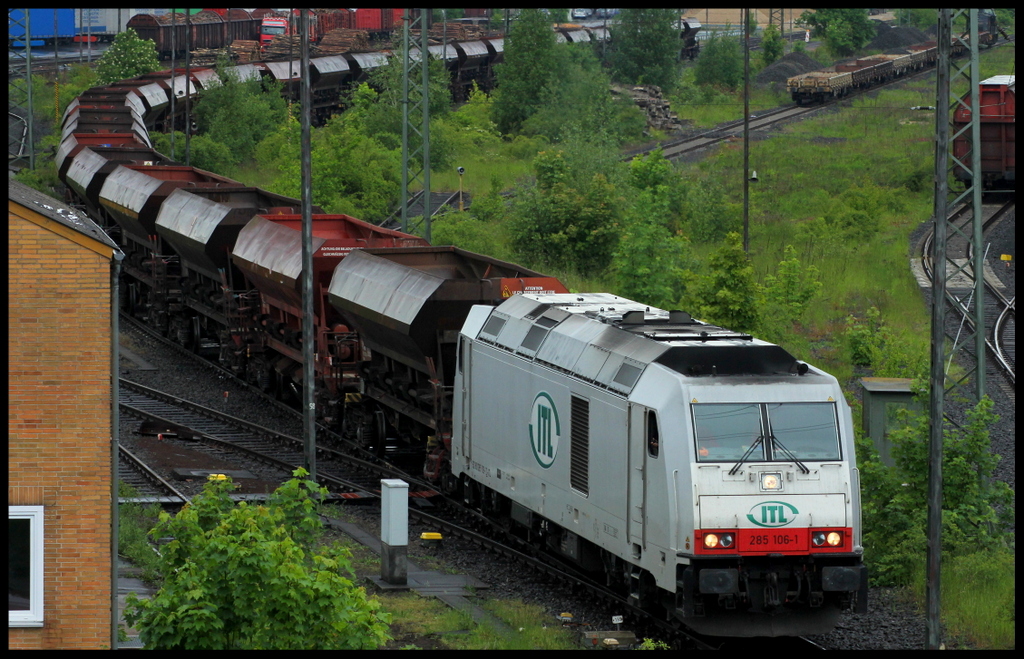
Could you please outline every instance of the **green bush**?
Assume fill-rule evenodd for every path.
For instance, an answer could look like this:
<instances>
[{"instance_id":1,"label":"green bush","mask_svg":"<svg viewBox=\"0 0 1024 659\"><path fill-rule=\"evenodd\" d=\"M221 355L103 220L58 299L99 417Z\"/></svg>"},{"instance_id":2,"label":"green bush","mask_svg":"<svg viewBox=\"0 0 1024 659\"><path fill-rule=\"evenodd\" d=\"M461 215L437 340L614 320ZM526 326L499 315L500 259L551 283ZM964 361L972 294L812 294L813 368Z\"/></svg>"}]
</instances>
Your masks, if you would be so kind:
<instances>
[{"instance_id":1,"label":"green bush","mask_svg":"<svg viewBox=\"0 0 1024 659\"><path fill-rule=\"evenodd\" d=\"M140 600L130 593L125 611L126 622L139 627L141 639L149 649L375 649L389 640L389 617L379 611L379 604L343 574L353 575L349 551L335 546L320 548L314 546L322 528L315 501L328 493L313 482L300 480L307 473L299 468L292 479L276 490L267 505L236 504L228 497L233 485L230 480L209 482L202 493L173 518L164 512L153 534L174 538L160 553L164 584L150 600Z\"/></svg>"},{"instance_id":2,"label":"green bush","mask_svg":"<svg viewBox=\"0 0 1024 659\"><path fill-rule=\"evenodd\" d=\"M857 449L861 473L865 555L874 582L887 585L909 585L921 571L925 555L929 468L929 425L927 417L904 410L900 414L905 424L889 433L895 467L889 468L880 463L869 439L858 440ZM986 397L968 415L968 422L963 428L944 425L942 463L943 495L942 536L943 550L957 556L965 556L1012 547L1014 496L1007 483L991 480L999 457L991 453L989 429L997 418L992 412L992 401Z\"/></svg>"}]
</instances>

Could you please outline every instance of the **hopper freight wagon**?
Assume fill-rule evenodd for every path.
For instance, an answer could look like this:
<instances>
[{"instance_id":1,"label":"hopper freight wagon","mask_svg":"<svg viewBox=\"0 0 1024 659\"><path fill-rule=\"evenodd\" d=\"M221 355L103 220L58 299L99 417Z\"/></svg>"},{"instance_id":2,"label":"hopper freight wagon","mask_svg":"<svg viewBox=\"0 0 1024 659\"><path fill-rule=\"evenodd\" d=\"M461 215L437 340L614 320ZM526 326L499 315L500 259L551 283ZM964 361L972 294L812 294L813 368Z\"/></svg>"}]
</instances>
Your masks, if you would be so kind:
<instances>
[{"instance_id":1,"label":"hopper freight wagon","mask_svg":"<svg viewBox=\"0 0 1024 659\"><path fill-rule=\"evenodd\" d=\"M231 260L245 278L245 289L260 293L238 303L236 316L229 325L239 328L222 337L221 363L260 386L264 391L277 393L280 398L300 401L304 359L302 353L302 278L301 215L269 214L254 216L241 231L232 250ZM345 393L357 391L358 364L366 358L358 337L345 318L327 301L327 292L335 269L354 249L427 246L423 238L376 226L346 215L316 214L312 216L314 307L313 326L318 417L330 426L339 420Z\"/></svg>"},{"instance_id":2,"label":"hopper freight wagon","mask_svg":"<svg viewBox=\"0 0 1024 659\"><path fill-rule=\"evenodd\" d=\"M426 247L401 250L363 250L352 254L337 267L329 291L331 304L352 323L370 350L373 359L362 365L363 403L346 411L345 420L349 435L361 437L364 443L383 447L385 436L398 438L402 445L428 448L424 475L435 482L446 474L451 437L452 384L456 366L457 334L471 307L478 304L495 305L512 296L532 291L567 292L560 281L520 266L452 247Z\"/></svg>"}]
</instances>

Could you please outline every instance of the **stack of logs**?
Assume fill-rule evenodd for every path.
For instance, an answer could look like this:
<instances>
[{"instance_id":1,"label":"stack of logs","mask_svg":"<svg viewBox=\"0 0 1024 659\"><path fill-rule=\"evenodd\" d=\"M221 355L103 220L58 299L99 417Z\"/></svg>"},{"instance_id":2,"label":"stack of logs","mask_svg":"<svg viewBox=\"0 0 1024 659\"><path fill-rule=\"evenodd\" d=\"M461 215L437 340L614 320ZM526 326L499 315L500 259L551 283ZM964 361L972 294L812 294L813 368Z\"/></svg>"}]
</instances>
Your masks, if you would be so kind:
<instances>
[{"instance_id":1,"label":"stack of logs","mask_svg":"<svg viewBox=\"0 0 1024 659\"><path fill-rule=\"evenodd\" d=\"M297 59L301 57L301 37L296 35L281 35L274 36L270 43L266 46L263 52L263 59L267 60L288 59Z\"/></svg>"},{"instance_id":2,"label":"stack of logs","mask_svg":"<svg viewBox=\"0 0 1024 659\"><path fill-rule=\"evenodd\" d=\"M369 39L369 33L364 30L338 28L327 33L318 45L314 47L314 54L319 55L335 55L347 52L364 52L372 50Z\"/></svg>"},{"instance_id":3,"label":"stack of logs","mask_svg":"<svg viewBox=\"0 0 1024 659\"><path fill-rule=\"evenodd\" d=\"M448 22L450 23L436 23L430 27L428 34L431 38L438 39L453 39L462 41L469 40L475 40L487 36L487 30L484 26L478 25Z\"/></svg>"},{"instance_id":4,"label":"stack of logs","mask_svg":"<svg viewBox=\"0 0 1024 659\"><path fill-rule=\"evenodd\" d=\"M262 58L259 41L255 40L234 40L230 46L230 54L233 61L240 64L249 63L255 61L260 61Z\"/></svg>"},{"instance_id":5,"label":"stack of logs","mask_svg":"<svg viewBox=\"0 0 1024 659\"><path fill-rule=\"evenodd\" d=\"M664 98L660 87L653 85L634 86L629 88L613 85L611 90L614 95L628 94L637 106L643 110L646 116L648 127L671 133L684 128L684 124L670 108L670 102Z\"/></svg>"},{"instance_id":6,"label":"stack of logs","mask_svg":"<svg viewBox=\"0 0 1024 659\"><path fill-rule=\"evenodd\" d=\"M190 64L195 67L203 67L216 65L218 57L225 53L224 49L217 49L202 48L191 51Z\"/></svg>"}]
</instances>

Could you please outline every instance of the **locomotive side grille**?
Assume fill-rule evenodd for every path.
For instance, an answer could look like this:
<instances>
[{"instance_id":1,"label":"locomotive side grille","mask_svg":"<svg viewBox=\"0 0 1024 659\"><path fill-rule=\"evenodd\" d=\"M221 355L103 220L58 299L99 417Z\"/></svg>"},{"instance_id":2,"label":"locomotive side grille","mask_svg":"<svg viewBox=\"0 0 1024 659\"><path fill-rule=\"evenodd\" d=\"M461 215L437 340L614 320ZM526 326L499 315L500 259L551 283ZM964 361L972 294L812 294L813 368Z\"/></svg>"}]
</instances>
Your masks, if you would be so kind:
<instances>
[{"instance_id":1,"label":"locomotive side grille","mask_svg":"<svg viewBox=\"0 0 1024 659\"><path fill-rule=\"evenodd\" d=\"M571 434L570 457L570 484L573 489L585 495L589 495L589 400L572 395L571 404Z\"/></svg>"}]
</instances>

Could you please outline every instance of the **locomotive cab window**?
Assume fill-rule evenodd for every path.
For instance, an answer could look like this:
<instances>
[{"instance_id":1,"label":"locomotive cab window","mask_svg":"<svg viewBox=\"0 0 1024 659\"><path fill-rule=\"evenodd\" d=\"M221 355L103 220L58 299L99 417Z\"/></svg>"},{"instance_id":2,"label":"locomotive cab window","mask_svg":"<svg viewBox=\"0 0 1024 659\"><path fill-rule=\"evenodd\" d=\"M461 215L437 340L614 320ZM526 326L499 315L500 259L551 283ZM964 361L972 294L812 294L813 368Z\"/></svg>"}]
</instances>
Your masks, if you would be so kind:
<instances>
[{"instance_id":1,"label":"locomotive cab window","mask_svg":"<svg viewBox=\"0 0 1024 659\"><path fill-rule=\"evenodd\" d=\"M652 457L657 458L659 454L660 444L659 432L658 428L657 417L654 411L647 411L647 442L648 454Z\"/></svg>"},{"instance_id":2,"label":"locomotive cab window","mask_svg":"<svg viewBox=\"0 0 1024 659\"><path fill-rule=\"evenodd\" d=\"M783 460L786 450L798 460L841 460L835 404L831 403L773 403L766 405L771 431L771 442L769 446L774 455L773 460Z\"/></svg>"},{"instance_id":3,"label":"locomotive cab window","mask_svg":"<svg viewBox=\"0 0 1024 659\"><path fill-rule=\"evenodd\" d=\"M738 460L762 437L760 404L692 404L697 448L697 460L701 462L732 461ZM746 458L750 460L765 460L763 442Z\"/></svg>"},{"instance_id":4,"label":"locomotive cab window","mask_svg":"<svg viewBox=\"0 0 1024 659\"><path fill-rule=\"evenodd\" d=\"M835 403L801 403L735 404L705 403L692 405L697 462L772 461L809 460L841 460Z\"/></svg>"}]
</instances>

